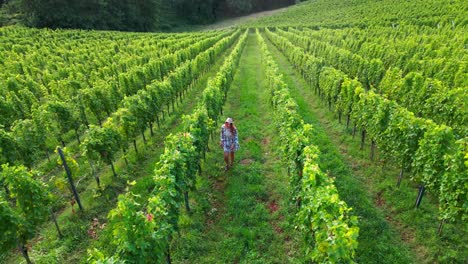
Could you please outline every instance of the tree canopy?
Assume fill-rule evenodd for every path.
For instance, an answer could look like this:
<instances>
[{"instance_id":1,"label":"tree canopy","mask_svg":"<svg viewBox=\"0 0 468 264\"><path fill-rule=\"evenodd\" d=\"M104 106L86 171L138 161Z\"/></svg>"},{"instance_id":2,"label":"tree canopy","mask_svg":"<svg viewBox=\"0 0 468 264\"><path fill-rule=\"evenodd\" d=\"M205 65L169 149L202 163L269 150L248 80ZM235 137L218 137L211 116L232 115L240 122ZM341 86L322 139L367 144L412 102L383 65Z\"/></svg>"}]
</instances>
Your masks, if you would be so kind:
<instances>
[{"instance_id":1,"label":"tree canopy","mask_svg":"<svg viewBox=\"0 0 468 264\"><path fill-rule=\"evenodd\" d=\"M295 4L295 0L13 0L7 1L3 0L0 4L9 3L2 8L21 13L23 24L36 27L94 29L132 31L149 31L166 28L168 23L172 25L177 24L190 24L211 23L221 17L241 15Z\"/></svg>"}]
</instances>

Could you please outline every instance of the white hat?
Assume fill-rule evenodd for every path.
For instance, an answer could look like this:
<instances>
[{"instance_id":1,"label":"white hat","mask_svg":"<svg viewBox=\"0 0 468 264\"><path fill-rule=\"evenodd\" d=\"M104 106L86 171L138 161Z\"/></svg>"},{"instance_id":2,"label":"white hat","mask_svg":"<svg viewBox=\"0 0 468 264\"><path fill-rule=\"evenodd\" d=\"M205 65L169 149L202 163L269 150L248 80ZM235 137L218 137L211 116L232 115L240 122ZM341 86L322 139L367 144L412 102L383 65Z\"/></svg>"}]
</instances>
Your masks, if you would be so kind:
<instances>
[{"instance_id":1,"label":"white hat","mask_svg":"<svg viewBox=\"0 0 468 264\"><path fill-rule=\"evenodd\" d=\"M229 117L230 118L227 118L225 122L229 123L233 123L233 119Z\"/></svg>"}]
</instances>

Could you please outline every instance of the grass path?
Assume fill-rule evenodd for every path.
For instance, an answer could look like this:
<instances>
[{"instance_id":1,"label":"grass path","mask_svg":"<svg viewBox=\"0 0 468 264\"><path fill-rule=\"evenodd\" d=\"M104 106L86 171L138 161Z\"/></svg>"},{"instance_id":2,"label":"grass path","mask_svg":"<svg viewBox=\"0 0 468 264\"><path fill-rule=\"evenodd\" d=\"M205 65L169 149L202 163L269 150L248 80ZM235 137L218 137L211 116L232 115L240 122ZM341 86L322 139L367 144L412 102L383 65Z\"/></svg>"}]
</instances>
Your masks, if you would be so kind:
<instances>
[{"instance_id":1,"label":"grass path","mask_svg":"<svg viewBox=\"0 0 468 264\"><path fill-rule=\"evenodd\" d=\"M260 50L254 34L250 34L240 61L240 66L228 96L224 114L233 118L239 130L241 148L237 153L234 168L227 172L223 171L222 150L217 146L218 134L209 147L213 150L208 154L203 174L200 180L197 193L194 197L196 212L194 216L185 218L180 236L175 244L174 263L294 263L297 252L294 229L288 224L288 215L292 214L287 199L289 188L286 170L282 167L277 153L275 132L270 121L271 116L267 98L267 91L264 84L265 78L260 59Z\"/></svg>"},{"instance_id":2,"label":"grass path","mask_svg":"<svg viewBox=\"0 0 468 264\"><path fill-rule=\"evenodd\" d=\"M340 141L340 133L334 134L334 130L329 126L330 118L319 115L326 108L317 104L318 99L313 97L313 93L303 79L293 68L287 59L270 43L268 44L281 70L284 74L285 80L291 90L291 94L298 103L304 121L313 125L315 129L314 141L321 151L320 160L320 167L331 176L336 178L336 184L341 198L350 206L358 217L360 231L358 240L359 244L356 260L359 263L413 263L416 258L406 244L401 240L400 235L387 221L383 212L375 206L372 198L363 182L365 178L356 175L356 165L365 170L369 170L373 173L379 173L382 169L368 168L370 161L358 164L352 163L352 160L344 159L340 152L344 147Z\"/></svg>"}]
</instances>

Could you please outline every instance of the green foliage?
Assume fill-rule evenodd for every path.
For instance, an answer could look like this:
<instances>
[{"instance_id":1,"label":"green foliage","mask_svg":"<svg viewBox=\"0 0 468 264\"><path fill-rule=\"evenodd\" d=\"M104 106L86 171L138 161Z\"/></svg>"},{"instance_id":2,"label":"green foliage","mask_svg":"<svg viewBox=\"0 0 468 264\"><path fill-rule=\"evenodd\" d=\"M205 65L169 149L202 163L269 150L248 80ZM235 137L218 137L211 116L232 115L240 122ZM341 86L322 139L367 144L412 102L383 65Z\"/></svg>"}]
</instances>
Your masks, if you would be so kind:
<instances>
[{"instance_id":1,"label":"green foliage","mask_svg":"<svg viewBox=\"0 0 468 264\"><path fill-rule=\"evenodd\" d=\"M45 150L47 146L47 131L43 125L45 124L29 119L24 119L18 120L12 125L11 132L15 137L14 139L17 150L21 155L12 163L20 161L26 166L31 167L38 158L41 157L41 150Z\"/></svg>"},{"instance_id":2,"label":"green foliage","mask_svg":"<svg viewBox=\"0 0 468 264\"><path fill-rule=\"evenodd\" d=\"M356 216L350 216L351 208L348 208L345 203L339 199L338 192L333 183L333 179L321 171L318 165L318 149L315 147L304 147L304 162L303 177L300 194L301 198L301 205L296 218L298 228L304 236L306 244L314 246L306 253L307 257L321 263L338 263L342 262L353 263L354 253L358 245L357 241L359 230L357 226L358 221Z\"/></svg>"},{"instance_id":3,"label":"green foliage","mask_svg":"<svg viewBox=\"0 0 468 264\"><path fill-rule=\"evenodd\" d=\"M249 0L226 0L227 6L236 13L240 14L244 14L250 12L252 9L253 1Z\"/></svg>"},{"instance_id":4,"label":"green foliage","mask_svg":"<svg viewBox=\"0 0 468 264\"><path fill-rule=\"evenodd\" d=\"M362 32L358 34L353 30L344 30L338 33L332 30L314 31L307 29L298 30L290 27L287 31L276 29L277 36L273 41L283 49L288 49L287 55L304 76L304 65L302 61L311 56L324 59L327 66L331 66L338 70L343 72L353 79L357 78L366 90L373 88L382 94L402 105L419 117L429 118L440 124L451 126L457 134L462 135L466 134L466 121L468 114L465 99L467 94L463 88L452 89L446 84L451 83L429 78L437 75L424 67L421 71L419 66L415 67L408 66L408 62L405 58L417 58L416 61L429 62L433 61L432 56L408 53L404 54L394 54L402 61L398 62L390 61L382 51L393 50L389 47L380 47L387 44L371 46L372 41L381 42L387 41L383 39L382 35L395 33L380 28L372 29L371 33L375 39L368 40L363 37L366 33ZM343 38L347 38L366 47L366 53L355 46L344 44ZM454 65L465 65L461 60L444 58L443 64ZM417 49L417 45L410 40L401 39L406 53L409 45ZM430 32L433 43L440 40L439 32ZM455 72L452 68L448 68L445 75L454 76ZM414 28L408 28L408 32L418 30ZM347 33L356 34L351 39ZM384 60L388 60L388 66L384 65ZM324 93L333 97L335 93ZM452 49L460 49L455 44ZM299 55L297 51L308 54ZM438 69L433 71L438 72L443 69ZM401 73L399 68L405 69ZM327 98L329 105L331 98ZM315 73L309 70L309 74ZM321 78L316 78L316 82Z\"/></svg>"},{"instance_id":5,"label":"green foliage","mask_svg":"<svg viewBox=\"0 0 468 264\"><path fill-rule=\"evenodd\" d=\"M216 13L213 12L216 11L216 0L177 0L173 2L175 2L175 6L179 16L185 18L193 23L200 24L209 23L213 22L216 18Z\"/></svg>"},{"instance_id":6,"label":"green foliage","mask_svg":"<svg viewBox=\"0 0 468 264\"><path fill-rule=\"evenodd\" d=\"M292 0L218 0L175 0L174 4L179 16L187 20L192 23L201 24L212 23L220 16L229 16L245 14L287 6L296 3Z\"/></svg>"},{"instance_id":7,"label":"green foliage","mask_svg":"<svg viewBox=\"0 0 468 264\"><path fill-rule=\"evenodd\" d=\"M305 252L305 260L321 263L327 263L352 262L358 245L357 240L359 230L356 216L350 216L351 209L339 199L337 191L331 178L320 170L318 163L318 148L312 145L313 127L305 124L297 112L298 107L296 102L291 97L287 86L278 73L278 69L270 54L263 38L257 29L257 38L260 43L263 58L268 66L267 71L268 83L273 95L272 100L275 112L275 124L278 128L280 138L283 144L283 155L286 162L289 166L289 171L291 175L292 194L298 208L295 219L297 228L304 234ZM267 34L272 38L270 30L266 29ZM288 50L292 55L294 50ZM336 82L331 81L332 85Z\"/></svg>"},{"instance_id":8,"label":"green foliage","mask_svg":"<svg viewBox=\"0 0 468 264\"><path fill-rule=\"evenodd\" d=\"M104 254L98 250L96 249L92 249L94 250L88 250L88 254L89 256L87 259L87 263L98 264L123 264L126 262L124 262L113 256L113 257L106 258Z\"/></svg>"},{"instance_id":9,"label":"green foliage","mask_svg":"<svg viewBox=\"0 0 468 264\"><path fill-rule=\"evenodd\" d=\"M21 154L19 150L19 147L14 139L13 135L4 130L0 128L0 163L2 164L6 163L13 164L19 160L21 159Z\"/></svg>"},{"instance_id":10,"label":"green foliage","mask_svg":"<svg viewBox=\"0 0 468 264\"><path fill-rule=\"evenodd\" d=\"M27 221L29 225L30 232L28 237L32 236L34 228L45 219L49 212L48 207L51 201L51 197L48 193L47 188L44 184L34 178L33 174L24 167L22 166L17 167L15 166L12 167L5 164L2 166L2 170L1 174L5 184L9 188L10 198L15 199L16 203L16 208Z\"/></svg>"},{"instance_id":11,"label":"green foliage","mask_svg":"<svg viewBox=\"0 0 468 264\"><path fill-rule=\"evenodd\" d=\"M380 94L376 94L372 91L365 91L362 87L360 78L352 80L345 74L335 69L324 67L319 77L319 88L317 92L330 103L335 103L338 113L351 114L356 124L364 128L372 140L375 140L383 151L386 158L396 161L404 169L413 171L412 179L418 183L422 183L439 196L445 203L450 201L454 204L443 204L440 208L451 208L459 206L458 197L463 196L458 187L448 183L444 184L444 194L439 191L442 179L449 178L457 182L454 178L452 169L462 175L466 175L466 167L460 166L458 157L462 157L466 151L460 148L454 149L458 133L454 133L452 128L442 125L435 124L432 120L415 116L413 112ZM429 79L425 79L421 74L414 72L408 73L405 77L401 77L401 71L397 68L391 68L381 82L382 90L392 99L399 98L398 101L410 106L419 115L439 108L438 104L440 99L434 99L440 97L444 98L445 89L439 83ZM278 46L287 56L289 60L293 60L294 49L287 49L289 42L308 48L309 40L278 30L278 34L266 29L266 34L274 44ZM462 107L453 108L451 103L447 108L444 123L448 120L453 120L453 112L466 112L462 102ZM457 217L466 218L466 210L458 209L454 215L443 213L441 218L453 220ZM322 47L317 47L313 50L314 54L322 56L331 56L332 53L318 51L329 49L324 43L319 43ZM349 68L347 56L343 56L343 60L339 60L335 62L336 67L345 69ZM456 193L455 198L443 198L446 192ZM465 98L448 93L453 101ZM462 115L457 113L457 122L464 122ZM453 168L449 171L447 163L443 160L450 160ZM298 64L302 71L306 71L305 65ZM300 56L306 57L305 49ZM464 130L466 126L455 126ZM436 118L438 113L433 112ZM453 189L448 191L450 185Z\"/></svg>"},{"instance_id":12,"label":"green foliage","mask_svg":"<svg viewBox=\"0 0 468 264\"><path fill-rule=\"evenodd\" d=\"M202 156L208 149L208 145L210 133L214 128L214 124L213 120L209 118L206 112L202 109L198 108L194 112L193 114L184 116L184 131L188 132L192 135L193 139L193 143L199 155Z\"/></svg>"},{"instance_id":13,"label":"green foliage","mask_svg":"<svg viewBox=\"0 0 468 264\"><path fill-rule=\"evenodd\" d=\"M150 263L156 260L162 260L164 255L164 245L157 246L157 242L161 239L160 234L154 231L160 226L156 219L153 219L152 213L140 211L141 206L134 201L133 194L128 194L119 196L119 200L116 208L109 213L109 223L113 228L113 234L114 238L112 243L116 245L117 249L116 255L119 259L123 259L130 263Z\"/></svg>"},{"instance_id":14,"label":"green foliage","mask_svg":"<svg viewBox=\"0 0 468 264\"><path fill-rule=\"evenodd\" d=\"M17 243L18 239L18 235L23 226L27 226L23 219L11 208L9 202L2 196L0 196L0 218L2 223L0 226L0 230L2 235L0 239L0 247L2 251L7 251L15 247Z\"/></svg>"},{"instance_id":15,"label":"green foliage","mask_svg":"<svg viewBox=\"0 0 468 264\"><path fill-rule=\"evenodd\" d=\"M440 194L439 198L441 214L441 218L451 221L454 221L461 218L462 222L466 222L468 216L467 191L467 181L468 175L467 171L468 167L468 158L467 137L456 142L455 153L452 155L446 155L444 158L445 172L442 179L437 179L440 183Z\"/></svg>"},{"instance_id":16,"label":"green foliage","mask_svg":"<svg viewBox=\"0 0 468 264\"><path fill-rule=\"evenodd\" d=\"M91 126L85 135L84 139L80 147L82 148L83 155L93 160L101 159L105 162L110 164L114 160L116 152L118 151L121 142L121 138L119 133L112 127L107 126L103 127Z\"/></svg>"},{"instance_id":17,"label":"green foliage","mask_svg":"<svg viewBox=\"0 0 468 264\"><path fill-rule=\"evenodd\" d=\"M136 138L136 137L144 127L144 124L140 122L134 113L130 112L128 108L119 108L106 122L103 127L113 128L111 130L118 132L120 138L124 140L124 144L128 144L131 141Z\"/></svg>"},{"instance_id":18,"label":"green foliage","mask_svg":"<svg viewBox=\"0 0 468 264\"><path fill-rule=\"evenodd\" d=\"M63 148L62 151L63 155L64 153L65 160L73 176L77 177L75 176L79 175L80 171L80 166L76 160L68 150L67 148ZM57 159L57 164L61 167L63 166L63 162L60 156L58 156ZM58 153L58 146L55 150L55 153ZM64 176L65 179L67 177L65 173Z\"/></svg>"},{"instance_id":19,"label":"green foliage","mask_svg":"<svg viewBox=\"0 0 468 264\"><path fill-rule=\"evenodd\" d=\"M46 124L46 128L50 131L56 132L56 137L58 140L58 142L62 142L64 140L63 135L71 130L79 130L80 124L77 114L71 106L65 102L61 102L55 99L53 99L47 103L43 105L39 109L40 112L42 107L45 110L41 111L45 114Z\"/></svg>"},{"instance_id":20,"label":"green foliage","mask_svg":"<svg viewBox=\"0 0 468 264\"><path fill-rule=\"evenodd\" d=\"M446 166L444 163L444 157L450 155L454 148L454 135L451 128L444 126L437 126L432 123L428 123L428 129L423 138L419 142L419 146L414 157L413 166L414 180L418 182L425 182L425 187L437 194L439 196L440 185L446 171Z\"/></svg>"},{"instance_id":21,"label":"green foliage","mask_svg":"<svg viewBox=\"0 0 468 264\"><path fill-rule=\"evenodd\" d=\"M399 25L412 24L420 26L440 27L445 26L452 28L463 28L468 22L465 15L466 7L464 1L452 1L448 3L439 1L426 1L422 0L410 1L403 1L383 0L379 1L365 0L352 0L348 1L332 0L317 0L315 1L307 1L304 3L290 8L284 12L276 15L263 17L250 23L251 26L262 27L287 26L299 26L336 28L355 27L366 28L370 25L376 25L390 27L398 27Z\"/></svg>"},{"instance_id":22,"label":"green foliage","mask_svg":"<svg viewBox=\"0 0 468 264\"><path fill-rule=\"evenodd\" d=\"M35 179L33 173L29 171L23 166L10 166L4 163L1 167L0 180L9 191L5 196L0 195L0 218L2 222L0 229L2 229L2 238L0 238L0 247L5 251L17 246L21 246L27 253L27 249L24 247L29 239L33 238L36 233L36 229L46 220L50 212L50 207L52 202L52 198L48 191L47 186ZM11 205L6 201L12 201Z\"/></svg>"}]
</instances>

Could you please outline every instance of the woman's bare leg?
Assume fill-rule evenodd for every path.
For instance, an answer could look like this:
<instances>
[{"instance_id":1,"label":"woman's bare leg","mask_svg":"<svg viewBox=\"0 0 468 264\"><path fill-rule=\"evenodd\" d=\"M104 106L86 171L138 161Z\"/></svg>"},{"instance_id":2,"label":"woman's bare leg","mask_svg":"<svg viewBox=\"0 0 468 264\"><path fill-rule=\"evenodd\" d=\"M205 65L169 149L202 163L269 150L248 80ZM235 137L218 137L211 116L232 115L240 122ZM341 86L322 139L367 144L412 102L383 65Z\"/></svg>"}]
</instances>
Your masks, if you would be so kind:
<instances>
[{"instance_id":1,"label":"woman's bare leg","mask_svg":"<svg viewBox=\"0 0 468 264\"><path fill-rule=\"evenodd\" d=\"M224 160L226 164L227 167L229 164L229 152L224 152Z\"/></svg>"},{"instance_id":2,"label":"woman's bare leg","mask_svg":"<svg viewBox=\"0 0 468 264\"><path fill-rule=\"evenodd\" d=\"M230 166L233 166L234 162L234 152L230 152Z\"/></svg>"}]
</instances>

